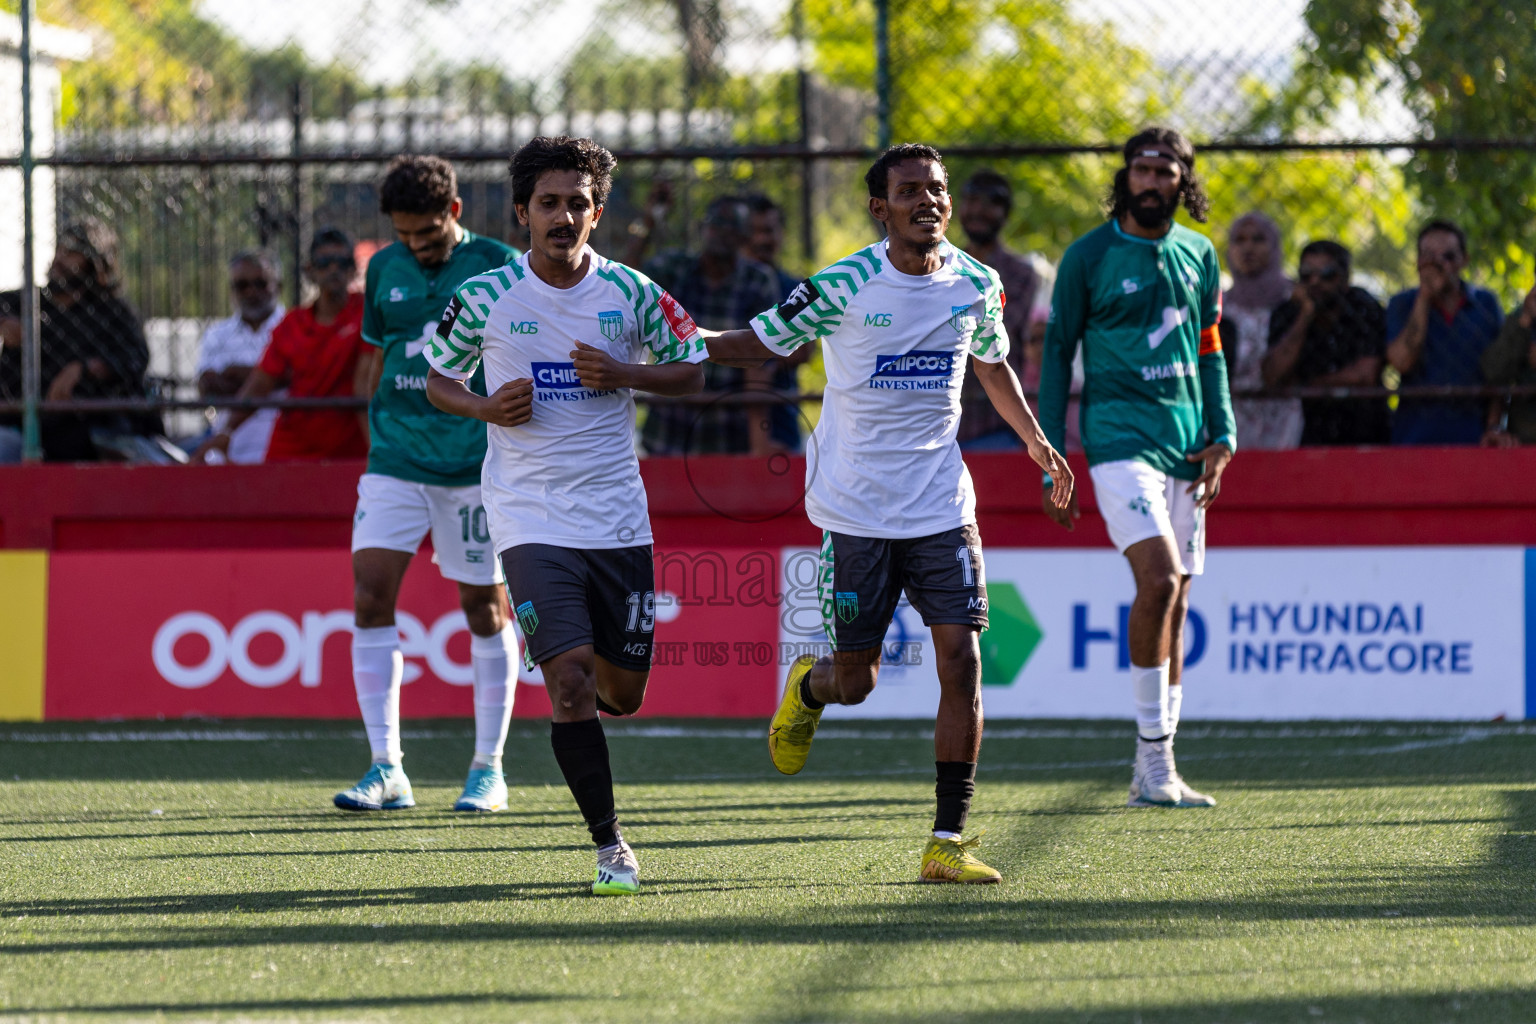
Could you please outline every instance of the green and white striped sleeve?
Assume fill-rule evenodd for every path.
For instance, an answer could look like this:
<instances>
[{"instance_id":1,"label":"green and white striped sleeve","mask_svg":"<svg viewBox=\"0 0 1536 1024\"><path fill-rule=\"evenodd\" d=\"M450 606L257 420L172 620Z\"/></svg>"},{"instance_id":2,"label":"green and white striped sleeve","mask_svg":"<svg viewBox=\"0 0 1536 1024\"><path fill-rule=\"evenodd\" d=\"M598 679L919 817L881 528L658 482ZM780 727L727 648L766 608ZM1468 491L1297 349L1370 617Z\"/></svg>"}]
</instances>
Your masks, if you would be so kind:
<instances>
[{"instance_id":1,"label":"green and white striped sleeve","mask_svg":"<svg viewBox=\"0 0 1536 1024\"><path fill-rule=\"evenodd\" d=\"M873 246L838 261L801 282L781 304L758 315L751 322L752 328L764 345L776 353L787 355L813 340L833 334L840 325L850 301L864 283L882 270L882 264Z\"/></svg>"},{"instance_id":2,"label":"green and white striped sleeve","mask_svg":"<svg viewBox=\"0 0 1536 1024\"><path fill-rule=\"evenodd\" d=\"M640 311L641 342L655 365L678 362L699 363L707 358L707 349L703 338L688 312L668 292L646 278L645 301Z\"/></svg>"},{"instance_id":3,"label":"green and white striped sleeve","mask_svg":"<svg viewBox=\"0 0 1536 1024\"><path fill-rule=\"evenodd\" d=\"M444 311L436 331L431 335L423 353L430 365L443 375L460 380L468 380L477 369L483 356L484 330L493 304L511 285L505 274L498 270L471 279L459 288Z\"/></svg>"},{"instance_id":4,"label":"green and white striped sleeve","mask_svg":"<svg viewBox=\"0 0 1536 1024\"><path fill-rule=\"evenodd\" d=\"M982 291L983 311L970 340L970 355L984 362L993 363L1003 361L1010 349L1010 341L1003 320L1003 313L1006 300L1000 278L992 269L978 263L974 265L986 276L977 282Z\"/></svg>"}]
</instances>

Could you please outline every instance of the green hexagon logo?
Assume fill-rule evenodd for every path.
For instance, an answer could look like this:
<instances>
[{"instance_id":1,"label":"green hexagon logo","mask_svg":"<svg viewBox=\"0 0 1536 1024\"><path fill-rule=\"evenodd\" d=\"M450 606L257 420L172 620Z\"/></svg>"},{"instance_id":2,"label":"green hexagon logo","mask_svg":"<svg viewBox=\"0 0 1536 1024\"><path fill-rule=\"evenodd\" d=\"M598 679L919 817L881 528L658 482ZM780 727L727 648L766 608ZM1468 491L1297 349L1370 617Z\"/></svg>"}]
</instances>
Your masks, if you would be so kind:
<instances>
[{"instance_id":1,"label":"green hexagon logo","mask_svg":"<svg viewBox=\"0 0 1536 1024\"><path fill-rule=\"evenodd\" d=\"M989 627L980 637L982 684L986 686L1009 686L1013 684L1039 644L1044 634L1020 592L1013 583L987 584Z\"/></svg>"}]
</instances>

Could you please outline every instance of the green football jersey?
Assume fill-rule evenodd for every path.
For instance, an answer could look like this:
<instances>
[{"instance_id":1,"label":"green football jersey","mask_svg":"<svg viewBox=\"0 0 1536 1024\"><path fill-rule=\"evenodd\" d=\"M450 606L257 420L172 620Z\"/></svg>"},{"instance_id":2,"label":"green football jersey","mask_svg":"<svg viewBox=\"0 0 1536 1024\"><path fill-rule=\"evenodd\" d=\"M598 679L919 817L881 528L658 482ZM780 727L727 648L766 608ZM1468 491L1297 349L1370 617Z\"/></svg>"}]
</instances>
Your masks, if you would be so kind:
<instances>
[{"instance_id":1,"label":"green football jersey","mask_svg":"<svg viewBox=\"0 0 1536 1024\"><path fill-rule=\"evenodd\" d=\"M423 352L454 292L469 278L505 265L519 255L519 249L467 232L442 266L424 269L404 244L395 243L377 252L370 260L366 272L363 341L382 349L382 377L369 405L370 449L367 471L419 483L458 487L478 484L487 447L485 423L448 414L431 405L425 392L429 366ZM483 372L469 382L478 394L485 394Z\"/></svg>"},{"instance_id":2,"label":"green football jersey","mask_svg":"<svg viewBox=\"0 0 1536 1024\"><path fill-rule=\"evenodd\" d=\"M1158 241L1128 235L1113 220L1075 241L1063 257L1055 283L1040 382L1039 419L1048 439L1060 450L1065 439L1065 420L1074 357L1080 343L1085 357L1080 417L1081 436L1090 464L1136 459L1172 476L1193 480L1202 468L1185 457L1219 440L1236 449L1235 426L1219 332L1221 296L1220 271L1214 247L1206 237L1177 224Z\"/></svg>"}]
</instances>

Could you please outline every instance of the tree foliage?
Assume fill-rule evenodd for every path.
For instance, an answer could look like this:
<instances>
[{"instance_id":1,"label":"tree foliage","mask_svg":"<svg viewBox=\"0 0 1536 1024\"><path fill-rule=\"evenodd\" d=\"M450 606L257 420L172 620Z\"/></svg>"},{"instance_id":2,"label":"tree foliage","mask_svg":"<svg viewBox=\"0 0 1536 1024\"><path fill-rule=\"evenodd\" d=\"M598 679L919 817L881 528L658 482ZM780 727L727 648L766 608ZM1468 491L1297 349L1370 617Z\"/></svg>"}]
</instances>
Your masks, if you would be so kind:
<instances>
[{"instance_id":1,"label":"tree foliage","mask_svg":"<svg viewBox=\"0 0 1536 1024\"><path fill-rule=\"evenodd\" d=\"M304 84L312 110L323 115L363 88L354 76L337 65L318 65L292 44L273 50L254 50L198 14L195 0L38 0L39 18L85 32L94 41L91 58L65 67L63 113L65 121L78 127L107 127L195 122L227 117L275 117L289 110L294 86Z\"/></svg>"},{"instance_id":2,"label":"tree foliage","mask_svg":"<svg viewBox=\"0 0 1536 1024\"><path fill-rule=\"evenodd\" d=\"M1502 0L1311 0L1305 14L1312 37L1306 53L1319 82L1336 89L1345 84L1360 89L1397 88L1416 122L1417 132L1427 139L1473 141L1449 150L1418 150L1403 168L1426 212L1460 221L1473 239L1472 260L1509 292L1513 275L1523 276L1536 250L1536 166L1528 149L1482 148L1475 143L1497 140L1528 141L1536 134L1536 50L1529 44L1536 35L1536 4ZM1337 91L1326 94L1330 105L1338 101Z\"/></svg>"}]
</instances>

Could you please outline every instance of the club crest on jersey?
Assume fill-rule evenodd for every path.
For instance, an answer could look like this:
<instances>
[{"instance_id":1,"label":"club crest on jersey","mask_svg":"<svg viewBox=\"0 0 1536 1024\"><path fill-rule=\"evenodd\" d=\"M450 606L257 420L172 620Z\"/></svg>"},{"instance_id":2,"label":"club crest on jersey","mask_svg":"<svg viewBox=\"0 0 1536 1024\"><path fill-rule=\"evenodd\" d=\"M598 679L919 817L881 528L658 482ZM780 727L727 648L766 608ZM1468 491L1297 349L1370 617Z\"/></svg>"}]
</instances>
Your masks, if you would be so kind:
<instances>
[{"instance_id":1,"label":"club crest on jersey","mask_svg":"<svg viewBox=\"0 0 1536 1024\"><path fill-rule=\"evenodd\" d=\"M859 596L857 592L835 592L835 608L837 616L844 622L852 622L859 614Z\"/></svg>"},{"instance_id":2,"label":"club crest on jersey","mask_svg":"<svg viewBox=\"0 0 1536 1024\"><path fill-rule=\"evenodd\" d=\"M891 355L877 355L874 371L870 379L870 387L878 389L901 390L940 390L948 387L954 365L954 354L947 351L913 350L906 353Z\"/></svg>"},{"instance_id":3,"label":"club crest on jersey","mask_svg":"<svg viewBox=\"0 0 1536 1024\"><path fill-rule=\"evenodd\" d=\"M949 321L952 328L958 332L970 334L975 331L978 319L970 314L972 305L952 306L952 314Z\"/></svg>"},{"instance_id":4,"label":"club crest on jersey","mask_svg":"<svg viewBox=\"0 0 1536 1024\"><path fill-rule=\"evenodd\" d=\"M531 601L527 601L517 606L516 611L519 623L525 635L531 635L536 632L539 624L539 618Z\"/></svg>"},{"instance_id":5,"label":"club crest on jersey","mask_svg":"<svg viewBox=\"0 0 1536 1024\"><path fill-rule=\"evenodd\" d=\"M781 320L787 323L806 309L813 303L821 299L822 295L810 279L806 279L795 287L776 310Z\"/></svg>"},{"instance_id":6,"label":"club crest on jersey","mask_svg":"<svg viewBox=\"0 0 1536 1024\"><path fill-rule=\"evenodd\" d=\"M598 314L600 331L610 341L617 341L623 332L623 317L621 311L603 311Z\"/></svg>"}]
</instances>

